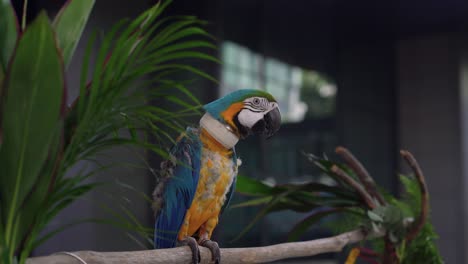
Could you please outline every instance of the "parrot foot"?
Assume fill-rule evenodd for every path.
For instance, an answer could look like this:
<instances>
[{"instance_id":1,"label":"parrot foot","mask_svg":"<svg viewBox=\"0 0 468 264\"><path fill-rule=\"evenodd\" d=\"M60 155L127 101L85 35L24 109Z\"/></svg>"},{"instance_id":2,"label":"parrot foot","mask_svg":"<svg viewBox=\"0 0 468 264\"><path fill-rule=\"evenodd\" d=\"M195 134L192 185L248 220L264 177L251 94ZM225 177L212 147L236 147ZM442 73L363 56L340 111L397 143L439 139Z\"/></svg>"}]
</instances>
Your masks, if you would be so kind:
<instances>
[{"instance_id":1,"label":"parrot foot","mask_svg":"<svg viewBox=\"0 0 468 264\"><path fill-rule=\"evenodd\" d=\"M202 246L207 248L211 251L212 255L212 261L216 264L220 264L220 262L221 256L220 249L217 242L207 239L202 239L199 244Z\"/></svg>"},{"instance_id":2,"label":"parrot foot","mask_svg":"<svg viewBox=\"0 0 468 264\"><path fill-rule=\"evenodd\" d=\"M200 256L200 252L196 239L195 239L192 237L186 237L185 239L180 241L180 245L185 245L189 246L192 252L192 264L197 264L199 263L201 259Z\"/></svg>"}]
</instances>

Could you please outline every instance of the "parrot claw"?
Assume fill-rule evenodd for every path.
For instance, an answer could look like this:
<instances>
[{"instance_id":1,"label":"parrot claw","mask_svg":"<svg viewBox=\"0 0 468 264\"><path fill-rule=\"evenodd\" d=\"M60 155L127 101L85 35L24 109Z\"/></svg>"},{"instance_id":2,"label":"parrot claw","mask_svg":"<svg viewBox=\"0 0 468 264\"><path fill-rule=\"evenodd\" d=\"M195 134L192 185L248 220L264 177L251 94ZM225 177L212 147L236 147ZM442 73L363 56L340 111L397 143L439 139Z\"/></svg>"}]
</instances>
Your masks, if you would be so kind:
<instances>
[{"instance_id":1,"label":"parrot claw","mask_svg":"<svg viewBox=\"0 0 468 264\"><path fill-rule=\"evenodd\" d=\"M180 241L180 244L189 246L192 252L192 264L197 264L201 262L200 252L196 239L195 239L192 237L186 237L184 240Z\"/></svg>"},{"instance_id":2,"label":"parrot claw","mask_svg":"<svg viewBox=\"0 0 468 264\"><path fill-rule=\"evenodd\" d=\"M216 264L220 264L220 263L221 256L220 249L217 242L207 239L203 239L199 244L204 247L208 248L211 251L212 255L212 261Z\"/></svg>"}]
</instances>

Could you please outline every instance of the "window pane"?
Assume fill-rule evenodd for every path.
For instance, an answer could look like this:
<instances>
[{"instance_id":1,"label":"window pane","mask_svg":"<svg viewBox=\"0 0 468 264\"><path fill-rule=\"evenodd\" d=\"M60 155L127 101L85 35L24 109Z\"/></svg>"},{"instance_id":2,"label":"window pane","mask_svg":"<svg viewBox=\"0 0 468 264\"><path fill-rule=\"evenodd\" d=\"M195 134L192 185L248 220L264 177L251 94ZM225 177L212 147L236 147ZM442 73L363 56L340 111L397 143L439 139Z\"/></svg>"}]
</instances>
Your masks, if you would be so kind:
<instances>
[{"instance_id":1,"label":"window pane","mask_svg":"<svg viewBox=\"0 0 468 264\"><path fill-rule=\"evenodd\" d=\"M325 76L317 72L303 69L282 62L276 59L263 57L263 56L233 42L224 42L222 48L222 56L224 64L221 78L223 95L236 89L264 89L272 94L279 102L284 122L299 122L307 118L321 118L333 115L335 111L336 85Z\"/></svg>"},{"instance_id":2,"label":"window pane","mask_svg":"<svg viewBox=\"0 0 468 264\"><path fill-rule=\"evenodd\" d=\"M224 42L222 46L222 61L227 64L234 65L238 64L237 59L237 51L238 53L237 46L239 46L231 42Z\"/></svg>"},{"instance_id":3,"label":"window pane","mask_svg":"<svg viewBox=\"0 0 468 264\"><path fill-rule=\"evenodd\" d=\"M265 60L265 69L267 78L275 79L275 80L283 82L287 82L289 79L289 65L286 64L274 59L269 58Z\"/></svg>"},{"instance_id":4,"label":"window pane","mask_svg":"<svg viewBox=\"0 0 468 264\"><path fill-rule=\"evenodd\" d=\"M251 63L252 65L252 58L249 50L246 48L239 46L238 47L238 61L239 59L238 66L243 70L248 71L252 68Z\"/></svg>"}]
</instances>

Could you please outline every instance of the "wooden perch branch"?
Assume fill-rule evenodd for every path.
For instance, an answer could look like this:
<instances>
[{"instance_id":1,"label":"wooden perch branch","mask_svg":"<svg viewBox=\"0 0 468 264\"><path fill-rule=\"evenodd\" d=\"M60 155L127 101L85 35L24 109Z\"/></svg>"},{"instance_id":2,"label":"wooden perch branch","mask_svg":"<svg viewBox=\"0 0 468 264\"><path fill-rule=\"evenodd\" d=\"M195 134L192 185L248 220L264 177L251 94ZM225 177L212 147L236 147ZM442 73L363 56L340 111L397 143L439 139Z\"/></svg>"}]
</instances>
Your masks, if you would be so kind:
<instances>
[{"instance_id":1,"label":"wooden perch branch","mask_svg":"<svg viewBox=\"0 0 468 264\"><path fill-rule=\"evenodd\" d=\"M370 237L379 237L384 235L383 231L380 233L367 235L361 229L351 231L332 237L308 241L278 244L264 247L240 248L227 248L221 249L221 259L223 264L260 263L266 263L291 258L311 256L326 253L342 251L343 247L349 244L359 242ZM132 263L147 264L174 263L191 263L192 258L190 249L187 247L180 247L177 248L141 251L119 252L105 252L83 251L71 253L82 259L88 264ZM84 264L79 259L65 253L60 253L48 256L31 258L27 260L26 264ZM207 248L200 247L201 259L200 264L205 264L210 263L211 258L211 254Z\"/></svg>"}]
</instances>

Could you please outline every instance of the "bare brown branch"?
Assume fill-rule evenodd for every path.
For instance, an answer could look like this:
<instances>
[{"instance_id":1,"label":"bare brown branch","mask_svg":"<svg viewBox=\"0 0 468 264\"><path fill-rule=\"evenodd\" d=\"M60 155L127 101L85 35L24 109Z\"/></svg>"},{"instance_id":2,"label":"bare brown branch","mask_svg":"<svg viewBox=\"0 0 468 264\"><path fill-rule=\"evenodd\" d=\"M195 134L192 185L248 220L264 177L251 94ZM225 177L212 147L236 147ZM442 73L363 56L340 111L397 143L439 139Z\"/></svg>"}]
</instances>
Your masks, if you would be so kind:
<instances>
[{"instance_id":1,"label":"bare brown branch","mask_svg":"<svg viewBox=\"0 0 468 264\"><path fill-rule=\"evenodd\" d=\"M278 244L264 247L240 248L227 248L221 249L221 259L223 264L260 263L267 263L290 258L310 256L332 252L340 252L347 245L359 242L369 237L378 237L383 236L383 232L371 235L367 235L361 230L355 230L332 237L308 241ZM103 252L83 251L71 253L82 259L88 264L132 263L147 264L174 263L191 263L192 258L190 249L187 247L180 247L177 248L141 251L121 252ZM70 255L60 253L55 255L31 258L26 261L26 264L84 264L76 258ZM201 255L201 260L200 264L210 263L211 258L211 254L207 248L200 247Z\"/></svg>"},{"instance_id":2,"label":"bare brown branch","mask_svg":"<svg viewBox=\"0 0 468 264\"><path fill-rule=\"evenodd\" d=\"M385 205L386 203L385 199L381 196L376 187L376 183L375 182L366 169L358 159L347 149L340 146L336 148L335 152L343 158L351 169L354 171L364 186L366 190L372 197L376 198L381 205Z\"/></svg>"},{"instance_id":3,"label":"bare brown branch","mask_svg":"<svg viewBox=\"0 0 468 264\"><path fill-rule=\"evenodd\" d=\"M419 216L409 230L406 239L408 243L414 239L419 233L423 227L427 218L429 209L429 202L428 191L424 176L422 170L414 157L410 152L405 150L401 150L400 153L401 155L406 161L413 171L418 182L421 193L421 210Z\"/></svg>"},{"instance_id":4,"label":"bare brown branch","mask_svg":"<svg viewBox=\"0 0 468 264\"><path fill-rule=\"evenodd\" d=\"M334 164L331 169L332 172L336 174L336 176L337 176L351 186L361 197L369 208L372 209L376 208L377 206L373 199L372 198L360 184L360 183L356 181L344 171Z\"/></svg>"},{"instance_id":5,"label":"bare brown branch","mask_svg":"<svg viewBox=\"0 0 468 264\"><path fill-rule=\"evenodd\" d=\"M382 259L382 264L399 264L400 262L396 253L396 251L394 243L391 242L387 234L384 238L384 248L385 248Z\"/></svg>"}]
</instances>

